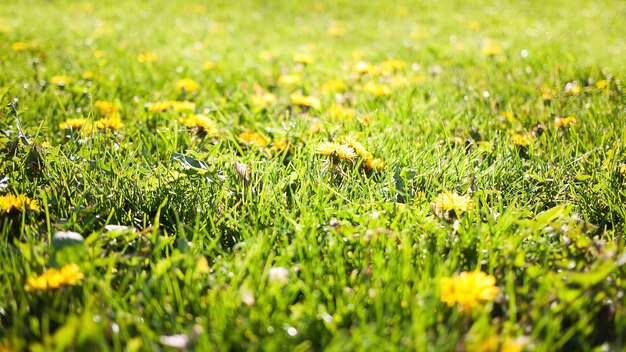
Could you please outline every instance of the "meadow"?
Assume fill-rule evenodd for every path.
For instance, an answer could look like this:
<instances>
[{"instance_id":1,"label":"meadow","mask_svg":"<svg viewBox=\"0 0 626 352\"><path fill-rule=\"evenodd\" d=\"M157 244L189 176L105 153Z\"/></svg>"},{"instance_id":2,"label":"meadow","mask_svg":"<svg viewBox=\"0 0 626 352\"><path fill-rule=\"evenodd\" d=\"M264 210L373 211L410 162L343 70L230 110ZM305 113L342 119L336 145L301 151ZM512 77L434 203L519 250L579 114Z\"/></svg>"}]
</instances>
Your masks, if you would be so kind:
<instances>
[{"instance_id":1,"label":"meadow","mask_svg":"<svg viewBox=\"0 0 626 352\"><path fill-rule=\"evenodd\" d=\"M626 134L625 63L626 3L619 1L329 1L4 0L0 6L0 351L183 350L213 351L618 351L626 348L626 250Z\"/></svg>"}]
</instances>

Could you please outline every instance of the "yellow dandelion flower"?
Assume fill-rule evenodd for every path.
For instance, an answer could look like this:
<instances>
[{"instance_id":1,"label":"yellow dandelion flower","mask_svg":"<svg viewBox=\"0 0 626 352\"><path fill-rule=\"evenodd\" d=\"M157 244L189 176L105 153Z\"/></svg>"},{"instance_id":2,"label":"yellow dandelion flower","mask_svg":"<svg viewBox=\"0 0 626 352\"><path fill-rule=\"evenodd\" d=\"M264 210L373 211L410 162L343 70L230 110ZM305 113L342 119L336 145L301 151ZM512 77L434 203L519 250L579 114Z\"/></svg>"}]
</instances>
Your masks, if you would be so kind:
<instances>
[{"instance_id":1,"label":"yellow dandelion flower","mask_svg":"<svg viewBox=\"0 0 626 352\"><path fill-rule=\"evenodd\" d=\"M540 90L542 99L545 100L550 100L554 97L554 93L551 89L546 86L542 86Z\"/></svg>"},{"instance_id":2,"label":"yellow dandelion flower","mask_svg":"<svg viewBox=\"0 0 626 352\"><path fill-rule=\"evenodd\" d=\"M124 126L123 122L119 116L109 116L98 120L95 123L96 128L103 130L115 130L119 129Z\"/></svg>"},{"instance_id":3,"label":"yellow dandelion flower","mask_svg":"<svg viewBox=\"0 0 626 352\"><path fill-rule=\"evenodd\" d=\"M372 95L377 96L390 96L391 94L391 90L388 86L381 84L377 84L372 82L368 82L363 88L364 91Z\"/></svg>"},{"instance_id":4,"label":"yellow dandelion flower","mask_svg":"<svg viewBox=\"0 0 626 352\"><path fill-rule=\"evenodd\" d=\"M99 100L94 103L94 105L98 110L101 115L109 117L117 114L118 110L117 106L114 103L106 101L101 101Z\"/></svg>"},{"instance_id":5,"label":"yellow dandelion flower","mask_svg":"<svg viewBox=\"0 0 626 352\"><path fill-rule=\"evenodd\" d=\"M81 129L87 125L88 120L84 118L69 118L59 125L60 129L65 130L71 130L76 131Z\"/></svg>"},{"instance_id":6,"label":"yellow dandelion flower","mask_svg":"<svg viewBox=\"0 0 626 352\"><path fill-rule=\"evenodd\" d=\"M309 96L302 95L301 93L297 92L291 94L290 97L292 104L297 105L295 106L311 107L317 109L321 108L321 103L319 99L317 97Z\"/></svg>"},{"instance_id":7,"label":"yellow dandelion flower","mask_svg":"<svg viewBox=\"0 0 626 352\"><path fill-rule=\"evenodd\" d=\"M334 142L321 142L317 147L316 153L324 156L328 156L349 162L352 162L356 159L357 155L353 148L346 144L342 144Z\"/></svg>"},{"instance_id":8,"label":"yellow dandelion flower","mask_svg":"<svg viewBox=\"0 0 626 352\"><path fill-rule=\"evenodd\" d=\"M357 155L365 159L372 159L372 154L368 151L366 149L363 144L358 141L355 137L351 136L346 136L343 138L343 142L347 144L349 146L355 151Z\"/></svg>"},{"instance_id":9,"label":"yellow dandelion flower","mask_svg":"<svg viewBox=\"0 0 626 352\"><path fill-rule=\"evenodd\" d=\"M138 54L137 60L141 63L151 63L156 61L157 60L157 56L154 53L150 52L146 52L148 53L143 53L139 55Z\"/></svg>"},{"instance_id":10,"label":"yellow dandelion flower","mask_svg":"<svg viewBox=\"0 0 626 352\"><path fill-rule=\"evenodd\" d=\"M279 139L281 140L276 140L273 142L273 146L269 149L275 152L279 152L284 150L287 149L289 144L287 139Z\"/></svg>"},{"instance_id":11,"label":"yellow dandelion flower","mask_svg":"<svg viewBox=\"0 0 626 352\"><path fill-rule=\"evenodd\" d=\"M370 158L366 159L363 165L364 168L369 171L379 171L384 170L385 166L386 166L383 160L382 160L378 158Z\"/></svg>"},{"instance_id":12,"label":"yellow dandelion flower","mask_svg":"<svg viewBox=\"0 0 626 352\"><path fill-rule=\"evenodd\" d=\"M528 136L529 135L524 134L516 133L511 136L513 143L517 146L522 147L527 146L530 144L530 140Z\"/></svg>"},{"instance_id":13,"label":"yellow dandelion flower","mask_svg":"<svg viewBox=\"0 0 626 352\"><path fill-rule=\"evenodd\" d=\"M625 177L626 177L626 164L625 164L623 165L619 168L619 170L620 174Z\"/></svg>"},{"instance_id":14,"label":"yellow dandelion flower","mask_svg":"<svg viewBox=\"0 0 626 352\"><path fill-rule=\"evenodd\" d=\"M175 89L178 91L189 93L197 93L200 87L200 84L196 81L192 79L188 78L183 78L176 83L176 85Z\"/></svg>"},{"instance_id":15,"label":"yellow dandelion flower","mask_svg":"<svg viewBox=\"0 0 626 352\"><path fill-rule=\"evenodd\" d=\"M567 117L563 117L565 118L560 117L556 117L554 121L555 125L558 127L569 127L569 126L577 123L577 119L575 117L571 116Z\"/></svg>"},{"instance_id":16,"label":"yellow dandelion flower","mask_svg":"<svg viewBox=\"0 0 626 352\"><path fill-rule=\"evenodd\" d=\"M389 72L393 72L405 68L406 64L404 61L395 59L388 59L390 60L383 61L381 64L381 68L385 71Z\"/></svg>"},{"instance_id":17,"label":"yellow dandelion flower","mask_svg":"<svg viewBox=\"0 0 626 352\"><path fill-rule=\"evenodd\" d=\"M18 212L23 212L27 211L38 212L40 211L39 203L37 201L30 198L27 195L23 194L17 196L10 194L6 194L8 195L0 196L0 214L8 214Z\"/></svg>"},{"instance_id":18,"label":"yellow dandelion flower","mask_svg":"<svg viewBox=\"0 0 626 352\"><path fill-rule=\"evenodd\" d=\"M84 71L81 76L84 79L92 79L94 76L94 72L92 71L86 70L88 71Z\"/></svg>"},{"instance_id":19,"label":"yellow dandelion flower","mask_svg":"<svg viewBox=\"0 0 626 352\"><path fill-rule=\"evenodd\" d=\"M441 300L451 307L458 304L462 311L468 311L475 307L479 307L495 298L499 291L498 287L495 285L496 279L492 276L480 271L464 272L452 277L443 277L440 282L441 294Z\"/></svg>"},{"instance_id":20,"label":"yellow dandelion flower","mask_svg":"<svg viewBox=\"0 0 626 352\"><path fill-rule=\"evenodd\" d=\"M59 269L50 269L39 276L28 278L24 286L26 291L42 291L58 289L63 286L75 286L79 284L84 277L83 273L80 271L80 267L76 264L68 264Z\"/></svg>"},{"instance_id":21,"label":"yellow dandelion flower","mask_svg":"<svg viewBox=\"0 0 626 352\"><path fill-rule=\"evenodd\" d=\"M328 115L331 119L338 120L351 120L357 112L353 109L349 108L344 108L342 105L338 104L333 104L328 110Z\"/></svg>"},{"instance_id":22,"label":"yellow dandelion flower","mask_svg":"<svg viewBox=\"0 0 626 352\"><path fill-rule=\"evenodd\" d=\"M601 80L597 82L596 83L596 88L600 89L601 90L605 88L608 84L608 81L606 80Z\"/></svg>"},{"instance_id":23,"label":"yellow dandelion flower","mask_svg":"<svg viewBox=\"0 0 626 352\"><path fill-rule=\"evenodd\" d=\"M459 216L464 212L471 210L473 205L470 197L466 195L459 195L454 192L446 191L437 195L431 203L433 211L437 216L441 217L450 216L452 212L455 216Z\"/></svg>"},{"instance_id":24,"label":"yellow dandelion flower","mask_svg":"<svg viewBox=\"0 0 626 352\"><path fill-rule=\"evenodd\" d=\"M263 92L251 97L251 101L254 106L258 108L266 108L274 104L277 100L276 95L267 92Z\"/></svg>"},{"instance_id":25,"label":"yellow dandelion flower","mask_svg":"<svg viewBox=\"0 0 626 352\"><path fill-rule=\"evenodd\" d=\"M376 74L378 71L376 67L370 63L363 61L358 61L354 66L352 70L352 72L359 74Z\"/></svg>"},{"instance_id":26,"label":"yellow dandelion flower","mask_svg":"<svg viewBox=\"0 0 626 352\"><path fill-rule=\"evenodd\" d=\"M582 91L582 87L576 82L570 82L565 86L564 91L567 94L571 96L575 96L580 94Z\"/></svg>"},{"instance_id":27,"label":"yellow dandelion flower","mask_svg":"<svg viewBox=\"0 0 626 352\"><path fill-rule=\"evenodd\" d=\"M94 50L94 57L97 58L102 58L104 55L104 51L100 50L96 50L95 52Z\"/></svg>"},{"instance_id":28,"label":"yellow dandelion flower","mask_svg":"<svg viewBox=\"0 0 626 352\"><path fill-rule=\"evenodd\" d=\"M185 126L189 128L198 128L209 137L217 137L219 134L219 129L217 125L213 120L208 117L204 115L199 115L193 114L185 117L182 117L179 121Z\"/></svg>"},{"instance_id":29,"label":"yellow dandelion flower","mask_svg":"<svg viewBox=\"0 0 626 352\"><path fill-rule=\"evenodd\" d=\"M313 57L311 54L305 53L296 53L295 55L294 53L293 60L297 63L298 63L306 65L312 64L314 61Z\"/></svg>"},{"instance_id":30,"label":"yellow dandelion flower","mask_svg":"<svg viewBox=\"0 0 626 352\"><path fill-rule=\"evenodd\" d=\"M50 81L52 84L56 85L61 86L61 87L71 83L72 79L66 76L62 75L56 75L58 76L53 76Z\"/></svg>"},{"instance_id":31,"label":"yellow dandelion flower","mask_svg":"<svg viewBox=\"0 0 626 352\"><path fill-rule=\"evenodd\" d=\"M218 66L217 65L215 62L211 61L208 61L204 63L203 68L204 70L209 71L214 69Z\"/></svg>"},{"instance_id":32,"label":"yellow dandelion flower","mask_svg":"<svg viewBox=\"0 0 626 352\"><path fill-rule=\"evenodd\" d=\"M295 85L299 84L301 81L301 76L297 74L288 74L284 75L281 75L278 80L279 84L284 86Z\"/></svg>"},{"instance_id":33,"label":"yellow dandelion flower","mask_svg":"<svg viewBox=\"0 0 626 352\"><path fill-rule=\"evenodd\" d=\"M504 119L510 123L512 123L515 119L515 118L512 112L508 111L504 112L501 112L499 115L500 117Z\"/></svg>"},{"instance_id":34,"label":"yellow dandelion flower","mask_svg":"<svg viewBox=\"0 0 626 352\"><path fill-rule=\"evenodd\" d=\"M486 41L481 50L482 55L489 57L497 56L502 54L502 48L496 43L492 41Z\"/></svg>"},{"instance_id":35,"label":"yellow dandelion flower","mask_svg":"<svg viewBox=\"0 0 626 352\"><path fill-rule=\"evenodd\" d=\"M196 104L192 102L188 101L171 101L170 104L171 104L171 108L176 112L194 111L196 108Z\"/></svg>"},{"instance_id":36,"label":"yellow dandelion flower","mask_svg":"<svg viewBox=\"0 0 626 352\"><path fill-rule=\"evenodd\" d=\"M244 132L239 135L239 139L243 144L252 145L256 146L260 148L267 146L268 142L268 141L264 136L259 133L250 131L245 131L247 132Z\"/></svg>"},{"instance_id":37,"label":"yellow dandelion flower","mask_svg":"<svg viewBox=\"0 0 626 352\"><path fill-rule=\"evenodd\" d=\"M322 84L321 89L324 94L329 93L340 92L345 91L346 87L345 83L341 80L336 79L332 79L327 81Z\"/></svg>"},{"instance_id":38,"label":"yellow dandelion flower","mask_svg":"<svg viewBox=\"0 0 626 352\"><path fill-rule=\"evenodd\" d=\"M16 52L24 52L29 50L30 48L29 44L24 42L14 42L11 47L12 47L12 50Z\"/></svg>"},{"instance_id":39,"label":"yellow dandelion flower","mask_svg":"<svg viewBox=\"0 0 626 352\"><path fill-rule=\"evenodd\" d=\"M396 75L392 76L389 82L389 84L393 87L404 87L409 85L409 81L406 77L399 75Z\"/></svg>"},{"instance_id":40,"label":"yellow dandelion flower","mask_svg":"<svg viewBox=\"0 0 626 352\"><path fill-rule=\"evenodd\" d=\"M159 102L149 103L147 106L148 111L153 112L164 112L168 110L172 107L172 102L170 101L161 101L163 102Z\"/></svg>"}]
</instances>

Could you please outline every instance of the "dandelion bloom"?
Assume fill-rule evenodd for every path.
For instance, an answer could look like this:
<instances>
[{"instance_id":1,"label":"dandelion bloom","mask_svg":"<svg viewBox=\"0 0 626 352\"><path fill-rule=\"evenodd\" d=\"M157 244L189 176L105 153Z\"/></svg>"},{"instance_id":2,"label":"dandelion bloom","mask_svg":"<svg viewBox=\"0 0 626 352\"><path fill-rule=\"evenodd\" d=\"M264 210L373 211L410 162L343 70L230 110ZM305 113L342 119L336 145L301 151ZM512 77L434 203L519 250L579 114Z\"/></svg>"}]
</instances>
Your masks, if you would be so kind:
<instances>
[{"instance_id":1,"label":"dandelion bloom","mask_svg":"<svg viewBox=\"0 0 626 352\"><path fill-rule=\"evenodd\" d=\"M502 49L499 45L494 42L490 41L487 41L483 46L481 50L481 53L485 56L490 57L499 55L502 53Z\"/></svg>"},{"instance_id":2,"label":"dandelion bloom","mask_svg":"<svg viewBox=\"0 0 626 352\"><path fill-rule=\"evenodd\" d=\"M194 114L186 117L181 118L180 121L183 125L189 128L198 128L209 137L215 137L219 135L219 130L217 124L207 116Z\"/></svg>"},{"instance_id":3,"label":"dandelion bloom","mask_svg":"<svg viewBox=\"0 0 626 352\"><path fill-rule=\"evenodd\" d=\"M564 91L565 93L571 96L574 96L579 95L582 91L582 87L576 82L571 82L565 85Z\"/></svg>"},{"instance_id":4,"label":"dandelion bloom","mask_svg":"<svg viewBox=\"0 0 626 352\"><path fill-rule=\"evenodd\" d=\"M437 195L431 203L434 212L437 216L442 217L448 215L452 212L456 216L460 215L464 212L468 211L472 209L472 201L470 197L466 195L459 195L454 192L446 191Z\"/></svg>"},{"instance_id":5,"label":"dandelion bloom","mask_svg":"<svg viewBox=\"0 0 626 352\"><path fill-rule=\"evenodd\" d=\"M364 168L369 171L379 171L384 170L385 166L386 166L383 160L382 160L378 158L370 158L366 159L363 165Z\"/></svg>"},{"instance_id":6,"label":"dandelion bloom","mask_svg":"<svg viewBox=\"0 0 626 352\"><path fill-rule=\"evenodd\" d=\"M316 153L324 156L328 156L342 160L352 162L356 159L357 155L353 148L346 144L342 144L334 142L321 142L317 148Z\"/></svg>"},{"instance_id":7,"label":"dandelion bloom","mask_svg":"<svg viewBox=\"0 0 626 352\"><path fill-rule=\"evenodd\" d=\"M391 72L392 72L403 69L406 65L405 61L394 59L391 59L384 61L381 63L381 67L384 71Z\"/></svg>"},{"instance_id":8,"label":"dandelion bloom","mask_svg":"<svg viewBox=\"0 0 626 352\"><path fill-rule=\"evenodd\" d=\"M312 107L318 109L320 108L321 104L319 99L315 97L311 96L305 96L298 92L296 92L292 94L291 93L290 98L292 103L297 106Z\"/></svg>"},{"instance_id":9,"label":"dandelion bloom","mask_svg":"<svg viewBox=\"0 0 626 352\"><path fill-rule=\"evenodd\" d=\"M50 81L51 81L52 84L60 86L64 86L70 83L71 83L72 79L66 76L62 75L56 75L58 76L53 76Z\"/></svg>"},{"instance_id":10,"label":"dandelion bloom","mask_svg":"<svg viewBox=\"0 0 626 352\"><path fill-rule=\"evenodd\" d=\"M322 84L321 89L323 93L327 93L340 92L344 91L346 87L345 83L341 80L336 79L332 79L327 81Z\"/></svg>"},{"instance_id":11,"label":"dandelion bloom","mask_svg":"<svg viewBox=\"0 0 626 352\"><path fill-rule=\"evenodd\" d=\"M357 154L359 156L365 159L370 159L372 158L372 154L368 151L366 149L357 139L352 136L347 136L343 138L344 142L354 150Z\"/></svg>"},{"instance_id":12,"label":"dandelion bloom","mask_svg":"<svg viewBox=\"0 0 626 352\"><path fill-rule=\"evenodd\" d=\"M119 116L109 116L95 121L95 125L98 129L105 130L115 130L120 128L124 126L123 122Z\"/></svg>"},{"instance_id":13,"label":"dandelion bloom","mask_svg":"<svg viewBox=\"0 0 626 352\"><path fill-rule=\"evenodd\" d=\"M354 109L348 108L344 108L342 105L338 104L334 104L328 109L328 113L329 117L335 120L351 120L354 116L356 112Z\"/></svg>"},{"instance_id":14,"label":"dandelion bloom","mask_svg":"<svg viewBox=\"0 0 626 352\"><path fill-rule=\"evenodd\" d=\"M208 61L204 63L203 68L204 70L209 71L215 69L217 65L216 64L216 63L212 61Z\"/></svg>"},{"instance_id":15,"label":"dandelion bloom","mask_svg":"<svg viewBox=\"0 0 626 352\"><path fill-rule=\"evenodd\" d=\"M478 270L473 272L463 272L452 277L443 277L440 282L441 290L441 300L451 307L458 303L462 311L467 311L475 307L480 306L485 303L493 300L500 290L495 285L496 281L494 277Z\"/></svg>"},{"instance_id":16,"label":"dandelion bloom","mask_svg":"<svg viewBox=\"0 0 626 352\"><path fill-rule=\"evenodd\" d=\"M60 129L65 130L72 130L74 131L79 130L86 126L88 120L84 118L69 118L59 125Z\"/></svg>"},{"instance_id":17,"label":"dandelion bloom","mask_svg":"<svg viewBox=\"0 0 626 352\"><path fill-rule=\"evenodd\" d=\"M50 269L41 275L40 276L28 278L24 287L26 291L41 291L58 289L62 286L74 286L80 283L84 276L80 270L79 266L75 264L68 264L59 269Z\"/></svg>"},{"instance_id":18,"label":"dandelion bloom","mask_svg":"<svg viewBox=\"0 0 626 352\"><path fill-rule=\"evenodd\" d=\"M301 81L301 76L297 74L287 74L285 75L281 75L278 80L278 84L285 86L292 85L296 85L300 83Z\"/></svg>"},{"instance_id":19,"label":"dandelion bloom","mask_svg":"<svg viewBox=\"0 0 626 352\"><path fill-rule=\"evenodd\" d=\"M242 143L250 145L254 145L260 148L267 146L268 142L266 138L262 135L260 133L249 131L245 131L247 132L244 132L239 135L239 139Z\"/></svg>"},{"instance_id":20,"label":"dandelion bloom","mask_svg":"<svg viewBox=\"0 0 626 352\"><path fill-rule=\"evenodd\" d=\"M606 80L601 80L597 82L596 83L596 87L599 89L603 89L608 85L608 81Z\"/></svg>"},{"instance_id":21,"label":"dandelion bloom","mask_svg":"<svg viewBox=\"0 0 626 352\"><path fill-rule=\"evenodd\" d=\"M273 145L270 149L271 151L278 152L288 149L289 143L287 139L280 139L278 140L274 140Z\"/></svg>"},{"instance_id":22,"label":"dandelion bloom","mask_svg":"<svg viewBox=\"0 0 626 352\"><path fill-rule=\"evenodd\" d=\"M363 90L366 92L375 96L390 96L391 94L391 90L388 86L381 84L377 84L372 82L368 82L364 87Z\"/></svg>"},{"instance_id":23,"label":"dandelion bloom","mask_svg":"<svg viewBox=\"0 0 626 352\"><path fill-rule=\"evenodd\" d=\"M295 55L294 53L293 60L297 63L298 63L306 65L312 64L314 61L313 57L311 54L305 53L296 53Z\"/></svg>"},{"instance_id":24,"label":"dandelion bloom","mask_svg":"<svg viewBox=\"0 0 626 352\"><path fill-rule=\"evenodd\" d=\"M179 80L176 84L176 90L181 92L183 91L187 93L197 93L200 87L200 84L196 81L192 79L188 78L186 78Z\"/></svg>"},{"instance_id":25,"label":"dandelion bloom","mask_svg":"<svg viewBox=\"0 0 626 352\"><path fill-rule=\"evenodd\" d=\"M251 97L251 101L254 106L260 108L264 108L268 107L272 105L276 102L276 97L274 94L270 93L261 93Z\"/></svg>"},{"instance_id":26,"label":"dandelion bloom","mask_svg":"<svg viewBox=\"0 0 626 352\"><path fill-rule=\"evenodd\" d=\"M93 104L98 110L101 115L106 116L113 116L117 114L118 110L117 106L114 103L106 101L97 101Z\"/></svg>"},{"instance_id":27,"label":"dandelion bloom","mask_svg":"<svg viewBox=\"0 0 626 352\"><path fill-rule=\"evenodd\" d=\"M29 44L24 42L14 42L11 47L12 47L12 50L16 52L24 52L29 50L30 48Z\"/></svg>"},{"instance_id":28,"label":"dandelion bloom","mask_svg":"<svg viewBox=\"0 0 626 352\"><path fill-rule=\"evenodd\" d=\"M85 71L81 74L81 77L88 80L93 78L94 76L94 72L89 70Z\"/></svg>"},{"instance_id":29,"label":"dandelion bloom","mask_svg":"<svg viewBox=\"0 0 626 352\"><path fill-rule=\"evenodd\" d=\"M149 53L143 53L139 55L138 54L137 60L142 63L149 63L154 62L157 60L157 56L153 53L151 52L147 52Z\"/></svg>"},{"instance_id":30,"label":"dandelion bloom","mask_svg":"<svg viewBox=\"0 0 626 352\"><path fill-rule=\"evenodd\" d=\"M9 214L15 212L22 212L26 211L39 212L40 210L39 204L36 200L30 199L27 195L23 194L17 196L10 194L6 194L8 195L0 196L0 214Z\"/></svg>"},{"instance_id":31,"label":"dandelion bloom","mask_svg":"<svg viewBox=\"0 0 626 352\"><path fill-rule=\"evenodd\" d=\"M526 135L517 133L513 135L512 138L513 143L517 146L522 147L529 145L530 141L529 137Z\"/></svg>"},{"instance_id":32,"label":"dandelion bloom","mask_svg":"<svg viewBox=\"0 0 626 352\"><path fill-rule=\"evenodd\" d=\"M551 100L554 96L554 94L552 90L546 86L542 86L540 90L542 99L545 100Z\"/></svg>"},{"instance_id":33,"label":"dandelion bloom","mask_svg":"<svg viewBox=\"0 0 626 352\"><path fill-rule=\"evenodd\" d=\"M563 117L565 118L560 117L556 117L554 121L555 125L558 127L569 127L569 126L577 123L577 119L575 117L571 116L567 117Z\"/></svg>"}]
</instances>

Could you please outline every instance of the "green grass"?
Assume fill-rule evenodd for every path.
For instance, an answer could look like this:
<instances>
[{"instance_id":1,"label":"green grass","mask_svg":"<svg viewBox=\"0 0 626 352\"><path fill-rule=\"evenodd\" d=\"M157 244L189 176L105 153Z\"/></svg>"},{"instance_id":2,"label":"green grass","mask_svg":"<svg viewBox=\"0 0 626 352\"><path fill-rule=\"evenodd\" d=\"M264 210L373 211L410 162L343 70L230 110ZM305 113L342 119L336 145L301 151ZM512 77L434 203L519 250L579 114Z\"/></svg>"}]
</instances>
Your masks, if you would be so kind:
<instances>
[{"instance_id":1,"label":"green grass","mask_svg":"<svg viewBox=\"0 0 626 352\"><path fill-rule=\"evenodd\" d=\"M623 248L626 208L626 115L624 94L626 5L618 1L442 1L438 2L336 1L115 1L13 0L0 7L0 104L0 180L0 195L25 194L39 202L41 211L0 213L0 350L162 350L162 336L189 335L189 348L200 350L433 350L498 350L498 343L513 341L525 350L623 350L626 346L626 252ZM468 313L441 302L440 279L475 269L494 275L499 292L495 299ZM363 161L337 162L316 153L319 143L354 134L385 167L382 171L364 172ZM197 111L216 121L221 134L215 138L203 137L179 123L182 112L148 112L147 103L177 99L194 101ZM78 263L85 277L79 285L44 291L25 291L26 279L67 263ZM118 107L124 126L115 131L62 131L59 125L69 118L101 119L95 101L111 101ZM454 219L437 218L430 202L444 190L470 195L474 208ZM392 75L359 74L352 71L358 61L379 65L390 58L407 64ZM289 95L298 90L321 99L320 109L293 107ZM264 149L239 142L239 134L246 131L260 132L271 142ZM197 95L176 92L176 82L188 76L201 84ZM250 103L257 89L273 93L277 101L264 109ZM352 119L331 118L328 111L336 101L356 111ZM363 90L369 81L391 86L391 96L376 97ZM321 85L332 78L346 84L343 94L325 93ZM278 84L280 74L299 73L303 81L291 87ZM85 242L59 241L58 231L78 232ZM575 116L577 123L565 128L555 126L555 117ZM315 61L307 66L294 63L295 53L309 53ZM529 144L521 148L512 142L515 132L529 137ZM487 42L502 51L493 57L481 53ZM154 52L156 62L138 62L139 54ZM276 152L269 149L284 138L290 149ZM70 77L64 88L52 83L53 76ZM287 268L287 278L276 279L276 268ZM13 50L15 42L27 43L27 51ZM125 225L127 230L106 230L106 225ZM542 99L542 87L551 90L551 100ZM582 88L578 95L566 89L573 83ZM320 121L320 132L310 131ZM269 50L274 58L261 58ZM203 68L211 60L215 69Z\"/></svg>"}]
</instances>

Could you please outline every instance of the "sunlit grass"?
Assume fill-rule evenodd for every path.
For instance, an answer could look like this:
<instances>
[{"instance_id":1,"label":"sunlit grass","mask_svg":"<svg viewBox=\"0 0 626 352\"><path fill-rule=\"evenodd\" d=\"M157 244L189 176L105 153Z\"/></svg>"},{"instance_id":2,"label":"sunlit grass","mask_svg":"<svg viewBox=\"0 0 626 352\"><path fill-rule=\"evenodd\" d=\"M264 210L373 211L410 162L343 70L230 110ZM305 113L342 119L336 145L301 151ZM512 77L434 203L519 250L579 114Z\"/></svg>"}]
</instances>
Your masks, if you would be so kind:
<instances>
[{"instance_id":1,"label":"sunlit grass","mask_svg":"<svg viewBox=\"0 0 626 352\"><path fill-rule=\"evenodd\" d=\"M625 5L614 1L576 2L328 2L46 1L24 0L0 5L0 282L0 350L156 350L170 348L205 350L489 350L623 350L626 331L624 300L626 254L622 250L626 215L626 138L624 98Z\"/></svg>"}]
</instances>

